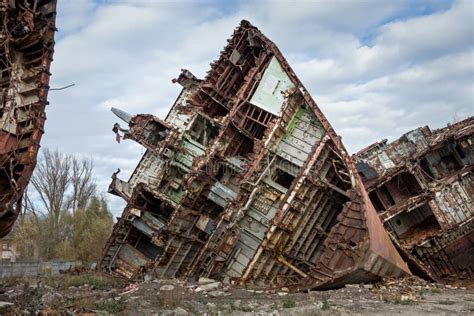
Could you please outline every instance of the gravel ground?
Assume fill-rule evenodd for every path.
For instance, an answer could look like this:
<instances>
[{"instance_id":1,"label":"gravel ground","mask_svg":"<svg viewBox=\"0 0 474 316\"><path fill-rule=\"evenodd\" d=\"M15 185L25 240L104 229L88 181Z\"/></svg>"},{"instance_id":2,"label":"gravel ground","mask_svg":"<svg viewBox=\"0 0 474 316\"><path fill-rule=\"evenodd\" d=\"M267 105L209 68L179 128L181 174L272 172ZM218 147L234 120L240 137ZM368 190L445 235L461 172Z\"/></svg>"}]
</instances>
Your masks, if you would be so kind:
<instances>
[{"instance_id":1,"label":"gravel ground","mask_svg":"<svg viewBox=\"0 0 474 316\"><path fill-rule=\"evenodd\" d=\"M441 315L474 313L474 290L472 286L457 282L457 286L430 283L414 277L405 279L387 280L373 284L362 284L348 285L342 289L326 291L311 291L307 293L288 293L285 288L270 290L248 289L222 284L209 279L203 279L195 284L184 283L177 280L151 280L139 283L130 283L90 272L77 275L68 275L30 279L23 278L0 280L0 315L92 315L96 314L143 315L353 315L430 314Z\"/></svg>"}]
</instances>

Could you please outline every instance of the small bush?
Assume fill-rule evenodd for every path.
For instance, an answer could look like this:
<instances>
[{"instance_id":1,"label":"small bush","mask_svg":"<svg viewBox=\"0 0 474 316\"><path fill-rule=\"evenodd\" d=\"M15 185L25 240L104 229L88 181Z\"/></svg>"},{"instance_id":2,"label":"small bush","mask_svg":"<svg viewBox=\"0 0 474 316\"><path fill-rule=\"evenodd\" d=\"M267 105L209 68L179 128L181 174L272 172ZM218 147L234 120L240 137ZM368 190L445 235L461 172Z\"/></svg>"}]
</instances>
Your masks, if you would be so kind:
<instances>
[{"instance_id":1,"label":"small bush","mask_svg":"<svg viewBox=\"0 0 474 316\"><path fill-rule=\"evenodd\" d=\"M441 289L437 288L431 288L431 292L435 294L437 294L441 293Z\"/></svg>"},{"instance_id":2,"label":"small bush","mask_svg":"<svg viewBox=\"0 0 474 316\"><path fill-rule=\"evenodd\" d=\"M96 303L95 306L96 309L101 311L105 311L111 314L115 314L125 310L126 306L125 302L121 300L115 301L117 300L107 300L107 301Z\"/></svg>"},{"instance_id":3,"label":"small bush","mask_svg":"<svg viewBox=\"0 0 474 316\"><path fill-rule=\"evenodd\" d=\"M288 297L283 300L283 308L292 308L296 306L296 303L294 299L290 297Z\"/></svg>"},{"instance_id":4,"label":"small bush","mask_svg":"<svg viewBox=\"0 0 474 316\"><path fill-rule=\"evenodd\" d=\"M126 284L127 283L119 279L96 274L87 274L81 275L67 277L59 282L59 288L78 287L87 284L97 289L104 289L121 288L125 287Z\"/></svg>"},{"instance_id":5,"label":"small bush","mask_svg":"<svg viewBox=\"0 0 474 316\"><path fill-rule=\"evenodd\" d=\"M390 297L392 296L383 296L382 298L384 302L389 303L403 305L413 305L417 303L411 299L402 299L402 297L400 296Z\"/></svg>"},{"instance_id":6,"label":"small bush","mask_svg":"<svg viewBox=\"0 0 474 316\"><path fill-rule=\"evenodd\" d=\"M247 305L244 305L240 307L240 310L244 312L252 312L253 310L253 308Z\"/></svg>"},{"instance_id":7,"label":"small bush","mask_svg":"<svg viewBox=\"0 0 474 316\"><path fill-rule=\"evenodd\" d=\"M326 298L324 298L322 302L323 304L321 308L323 310L329 310L331 306L330 305L330 304Z\"/></svg>"},{"instance_id":8,"label":"small bush","mask_svg":"<svg viewBox=\"0 0 474 316\"><path fill-rule=\"evenodd\" d=\"M426 295L427 293L428 292L424 289L422 289L418 291L418 296L422 297Z\"/></svg>"},{"instance_id":9,"label":"small bush","mask_svg":"<svg viewBox=\"0 0 474 316\"><path fill-rule=\"evenodd\" d=\"M454 305L455 303L454 301L448 300L442 300L438 302L439 304L446 305Z\"/></svg>"},{"instance_id":10,"label":"small bush","mask_svg":"<svg viewBox=\"0 0 474 316\"><path fill-rule=\"evenodd\" d=\"M409 299L404 299L404 300L399 296L398 296L392 301L393 304L408 305L412 305L416 303L413 300Z\"/></svg>"}]
</instances>

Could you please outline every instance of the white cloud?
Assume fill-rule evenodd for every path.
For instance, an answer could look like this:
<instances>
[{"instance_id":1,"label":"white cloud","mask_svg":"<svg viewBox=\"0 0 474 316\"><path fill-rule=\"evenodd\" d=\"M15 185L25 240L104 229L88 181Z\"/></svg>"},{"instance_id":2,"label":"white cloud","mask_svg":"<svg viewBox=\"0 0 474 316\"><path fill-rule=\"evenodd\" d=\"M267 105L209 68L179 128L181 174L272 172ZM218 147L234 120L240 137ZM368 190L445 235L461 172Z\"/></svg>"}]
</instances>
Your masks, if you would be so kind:
<instances>
[{"instance_id":1,"label":"white cloud","mask_svg":"<svg viewBox=\"0 0 474 316\"><path fill-rule=\"evenodd\" d=\"M128 140L116 145L110 128L118 119L107 109L114 105L132 113L153 113L163 118L181 89L170 81L185 67L202 78L242 18L248 19L278 45L343 140L349 151L353 152L383 137L397 137L409 129L426 124L439 128L455 115L462 117L473 115L473 6L471 1L453 3L394 1L245 1L232 6L218 2L103 1L61 1L58 5L58 33L51 86L56 87L76 82L76 87L61 91L51 91L46 132L42 145L94 158L98 183L105 192L111 175L118 167L123 170L120 177L127 179L144 150ZM123 205L111 198L114 208Z\"/></svg>"}]
</instances>

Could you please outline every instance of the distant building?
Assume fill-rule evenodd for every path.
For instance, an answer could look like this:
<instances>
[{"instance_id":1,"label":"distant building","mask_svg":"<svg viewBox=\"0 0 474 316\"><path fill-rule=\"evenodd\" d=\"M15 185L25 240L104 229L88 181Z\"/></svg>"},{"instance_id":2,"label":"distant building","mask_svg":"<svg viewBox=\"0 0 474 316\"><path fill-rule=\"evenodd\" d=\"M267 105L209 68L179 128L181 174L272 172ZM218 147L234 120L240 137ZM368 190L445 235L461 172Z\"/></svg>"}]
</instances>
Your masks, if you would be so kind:
<instances>
[{"instance_id":1,"label":"distant building","mask_svg":"<svg viewBox=\"0 0 474 316\"><path fill-rule=\"evenodd\" d=\"M18 255L15 241L13 237L14 233L14 229L12 232L0 240L0 261L3 262L16 262Z\"/></svg>"}]
</instances>

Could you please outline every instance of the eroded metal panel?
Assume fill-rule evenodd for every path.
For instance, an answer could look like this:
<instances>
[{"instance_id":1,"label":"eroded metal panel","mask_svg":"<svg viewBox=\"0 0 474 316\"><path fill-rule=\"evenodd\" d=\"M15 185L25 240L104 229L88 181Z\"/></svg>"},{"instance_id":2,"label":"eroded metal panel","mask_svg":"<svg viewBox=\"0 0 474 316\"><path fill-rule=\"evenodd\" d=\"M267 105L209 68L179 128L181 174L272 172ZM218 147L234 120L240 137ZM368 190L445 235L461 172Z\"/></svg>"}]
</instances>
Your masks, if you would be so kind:
<instances>
[{"instance_id":1,"label":"eroded metal panel","mask_svg":"<svg viewBox=\"0 0 474 316\"><path fill-rule=\"evenodd\" d=\"M277 58L273 57L265 71L261 80L255 92L250 100L251 103L272 114L277 115L281 110L284 100L284 92L294 87L295 86L281 66Z\"/></svg>"}]
</instances>

